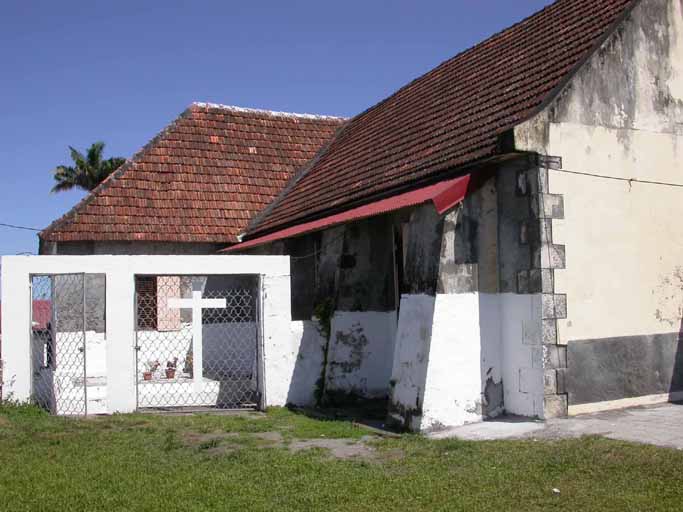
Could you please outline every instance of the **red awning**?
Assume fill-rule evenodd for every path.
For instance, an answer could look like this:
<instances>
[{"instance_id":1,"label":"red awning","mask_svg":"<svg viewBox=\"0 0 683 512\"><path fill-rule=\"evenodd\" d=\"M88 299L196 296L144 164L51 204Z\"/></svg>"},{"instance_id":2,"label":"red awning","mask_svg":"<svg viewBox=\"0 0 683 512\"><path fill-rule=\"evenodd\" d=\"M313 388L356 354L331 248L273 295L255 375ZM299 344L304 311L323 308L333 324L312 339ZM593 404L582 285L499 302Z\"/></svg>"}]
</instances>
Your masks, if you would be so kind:
<instances>
[{"instance_id":1,"label":"red awning","mask_svg":"<svg viewBox=\"0 0 683 512\"><path fill-rule=\"evenodd\" d=\"M466 196L471 176L466 176L442 182L416 190L408 192L320 219L291 227L251 240L230 247L220 252L230 252L250 248L268 243L317 231L341 224L387 213L407 207L432 201L438 213L442 214L461 202Z\"/></svg>"}]
</instances>

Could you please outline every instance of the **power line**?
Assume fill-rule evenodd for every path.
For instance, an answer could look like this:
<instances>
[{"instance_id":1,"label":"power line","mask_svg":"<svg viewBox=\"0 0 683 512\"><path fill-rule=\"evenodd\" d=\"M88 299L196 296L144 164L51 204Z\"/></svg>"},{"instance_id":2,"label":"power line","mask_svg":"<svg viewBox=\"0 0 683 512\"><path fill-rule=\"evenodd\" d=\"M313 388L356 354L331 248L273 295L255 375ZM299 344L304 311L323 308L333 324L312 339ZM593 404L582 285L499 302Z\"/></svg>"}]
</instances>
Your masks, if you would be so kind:
<instances>
[{"instance_id":1,"label":"power line","mask_svg":"<svg viewBox=\"0 0 683 512\"><path fill-rule=\"evenodd\" d=\"M571 174L593 177L626 182L630 184L635 183L674 187L679 188L683 188L683 184L656 181L652 180L643 180L635 178L624 178L599 174L586 172L574 171L563 169L551 169L551 171L560 172Z\"/></svg>"},{"instance_id":2,"label":"power line","mask_svg":"<svg viewBox=\"0 0 683 512\"><path fill-rule=\"evenodd\" d=\"M0 223L0 227L4 227L12 229L25 230L31 231L38 232L42 231L42 229L35 228L4 223Z\"/></svg>"}]
</instances>

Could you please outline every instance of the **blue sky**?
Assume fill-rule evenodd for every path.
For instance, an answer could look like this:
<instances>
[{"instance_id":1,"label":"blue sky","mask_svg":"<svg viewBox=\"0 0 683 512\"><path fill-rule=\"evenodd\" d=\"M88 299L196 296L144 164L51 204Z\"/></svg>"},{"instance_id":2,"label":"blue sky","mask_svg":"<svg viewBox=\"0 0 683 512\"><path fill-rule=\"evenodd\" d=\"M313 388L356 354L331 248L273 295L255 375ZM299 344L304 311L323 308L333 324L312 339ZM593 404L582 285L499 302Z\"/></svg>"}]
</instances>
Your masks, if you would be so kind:
<instances>
[{"instance_id":1,"label":"blue sky","mask_svg":"<svg viewBox=\"0 0 683 512\"><path fill-rule=\"evenodd\" d=\"M107 143L106 156L130 156L195 100L266 109L350 116L360 112L439 63L552 2L545 0L356 1L332 2L287 0L242 2L230 1L66 1L3 0L0 10L0 222L42 228L69 209L84 195L78 192L50 194L53 167L69 161L67 145L83 149L99 139ZM37 251L36 233L0 227L0 254Z\"/></svg>"}]
</instances>

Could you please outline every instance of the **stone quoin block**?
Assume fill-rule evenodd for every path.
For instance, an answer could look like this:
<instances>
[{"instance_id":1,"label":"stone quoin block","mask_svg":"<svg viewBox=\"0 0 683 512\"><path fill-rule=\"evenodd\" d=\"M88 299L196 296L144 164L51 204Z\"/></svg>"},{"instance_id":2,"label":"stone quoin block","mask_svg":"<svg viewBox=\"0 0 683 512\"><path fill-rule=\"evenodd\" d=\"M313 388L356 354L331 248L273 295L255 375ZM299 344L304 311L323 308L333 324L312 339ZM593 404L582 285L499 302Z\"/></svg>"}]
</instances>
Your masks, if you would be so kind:
<instances>
[{"instance_id":1,"label":"stone quoin block","mask_svg":"<svg viewBox=\"0 0 683 512\"><path fill-rule=\"evenodd\" d=\"M557 321L554 319L546 319L542 321L542 343L545 345L557 345L558 336Z\"/></svg>"},{"instance_id":2,"label":"stone quoin block","mask_svg":"<svg viewBox=\"0 0 683 512\"><path fill-rule=\"evenodd\" d=\"M531 204L532 211L535 218L544 219L564 219L564 199L562 195L556 194L540 194L532 197Z\"/></svg>"},{"instance_id":3,"label":"stone quoin block","mask_svg":"<svg viewBox=\"0 0 683 512\"><path fill-rule=\"evenodd\" d=\"M545 419L559 418L567 416L568 412L568 399L567 395L555 395L544 397L544 415Z\"/></svg>"},{"instance_id":4,"label":"stone quoin block","mask_svg":"<svg viewBox=\"0 0 683 512\"><path fill-rule=\"evenodd\" d=\"M557 394L567 394L566 376L568 369L566 368L559 368L555 370L556 374Z\"/></svg>"},{"instance_id":5,"label":"stone quoin block","mask_svg":"<svg viewBox=\"0 0 683 512\"><path fill-rule=\"evenodd\" d=\"M543 367L546 369L554 369L567 368L567 347L558 345L543 345Z\"/></svg>"},{"instance_id":6,"label":"stone quoin block","mask_svg":"<svg viewBox=\"0 0 683 512\"><path fill-rule=\"evenodd\" d=\"M547 168L542 167L538 169L538 189L535 193L545 194L549 194L549 173Z\"/></svg>"},{"instance_id":7,"label":"stone quoin block","mask_svg":"<svg viewBox=\"0 0 683 512\"><path fill-rule=\"evenodd\" d=\"M564 245L558 245L545 243L534 249L533 256L533 264L534 268L545 269L562 269L566 268L566 251Z\"/></svg>"},{"instance_id":8,"label":"stone quoin block","mask_svg":"<svg viewBox=\"0 0 683 512\"><path fill-rule=\"evenodd\" d=\"M558 393L557 377L557 370L551 369L553 370L544 370L544 395L554 395Z\"/></svg>"},{"instance_id":9,"label":"stone quoin block","mask_svg":"<svg viewBox=\"0 0 683 512\"><path fill-rule=\"evenodd\" d=\"M567 318L567 296L564 294L543 294L542 299L542 320L551 319L563 319Z\"/></svg>"}]
</instances>

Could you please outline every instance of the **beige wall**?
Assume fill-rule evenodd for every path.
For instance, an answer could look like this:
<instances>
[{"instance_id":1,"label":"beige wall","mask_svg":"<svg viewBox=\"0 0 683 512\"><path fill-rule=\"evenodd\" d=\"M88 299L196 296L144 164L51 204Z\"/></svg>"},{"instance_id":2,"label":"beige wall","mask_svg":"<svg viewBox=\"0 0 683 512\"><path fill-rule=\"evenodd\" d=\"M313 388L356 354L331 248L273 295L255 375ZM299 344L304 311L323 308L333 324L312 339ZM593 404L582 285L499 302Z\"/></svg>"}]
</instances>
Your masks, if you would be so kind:
<instances>
[{"instance_id":1,"label":"beige wall","mask_svg":"<svg viewBox=\"0 0 683 512\"><path fill-rule=\"evenodd\" d=\"M562 157L564 170L619 178L658 181L683 185L683 24L680 0L643 0L619 29L580 71L556 101L537 117L515 130L517 148ZM558 321L560 343L578 340L674 332L679 330L683 316L683 188L623 181L550 171L549 181L550 193L564 194L565 220L553 220L553 243L566 245L566 270L555 271L555 292L568 294L568 319Z\"/></svg>"}]
</instances>

